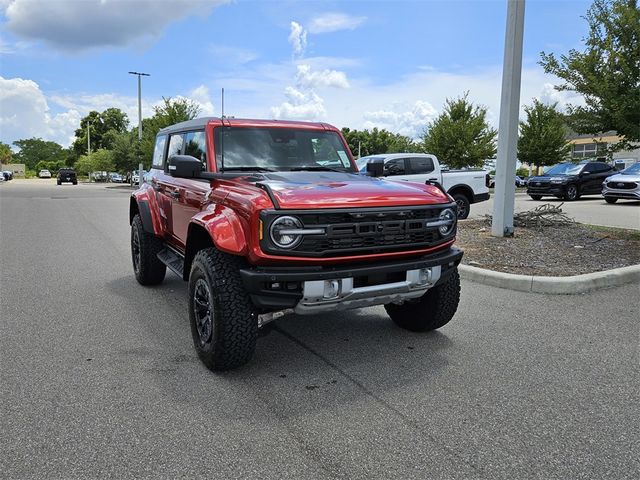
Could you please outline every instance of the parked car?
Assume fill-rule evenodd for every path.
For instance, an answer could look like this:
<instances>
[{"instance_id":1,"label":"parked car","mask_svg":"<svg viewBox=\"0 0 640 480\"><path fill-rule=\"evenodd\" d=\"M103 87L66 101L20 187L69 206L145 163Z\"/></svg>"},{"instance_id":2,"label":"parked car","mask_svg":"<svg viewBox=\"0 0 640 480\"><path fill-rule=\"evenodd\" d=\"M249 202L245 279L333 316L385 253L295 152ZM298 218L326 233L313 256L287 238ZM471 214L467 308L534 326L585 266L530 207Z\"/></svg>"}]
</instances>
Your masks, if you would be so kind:
<instances>
[{"instance_id":1,"label":"parked car","mask_svg":"<svg viewBox=\"0 0 640 480\"><path fill-rule=\"evenodd\" d=\"M527 183L523 178L516 175L515 178L515 186L518 187L524 187L528 184ZM490 175L489 182L489 188L495 188L495 175Z\"/></svg>"},{"instance_id":2,"label":"parked car","mask_svg":"<svg viewBox=\"0 0 640 480\"><path fill-rule=\"evenodd\" d=\"M107 182L109 177L107 172L105 171L94 171L96 172L91 172L90 176L92 177L95 182Z\"/></svg>"},{"instance_id":3,"label":"parked car","mask_svg":"<svg viewBox=\"0 0 640 480\"><path fill-rule=\"evenodd\" d=\"M601 194L604 179L616 173L612 166L604 162L596 161L583 161L578 164L568 162L556 164L540 176L531 177L527 186L527 193L533 200L539 200L544 196L553 196L570 201L579 199L582 195L595 194Z\"/></svg>"},{"instance_id":4,"label":"parked car","mask_svg":"<svg viewBox=\"0 0 640 480\"><path fill-rule=\"evenodd\" d=\"M139 180L139 171L133 171L132 174L131 178L132 184L137 185L140 183ZM143 176L144 174L143 181L144 182L145 181L149 172L145 170L143 170Z\"/></svg>"},{"instance_id":5,"label":"parked car","mask_svg":"<svg viewBox=\"0 0 640 480\"><path fill-rule=\"evenodd\" d=\"M123 178L120 174L115 172L111 172L110 174L109 172L109 181L113 183L121 183L123 182Z\"/></svg>"},{"instance_id":6,"label":"parked car","mask_svg":"<svg viewBox=\"0 0 640 480\"><path fill-rule=\"evenodd\" d=\"M6 182L4 175L0 175L0 182L4 182L2 183Z\"/></svg>"},{"instance_id":7,"label":"parked car","mask_svg":"<svg viewBox=\"0 0 640 480\"><path fill-rule=\"evenodd\" d=\"M40 178L52 178L52 176L49 170L45 169L43 169L39 171L38 176Z\"/></svg>"},{"instance_id":8,"label":"parked car","mask_svg":"<svg viewBox=\"0 0 640 480\"><path fill-rule=\"evenodd\" d=\"M4 181L5 180L8 181L13 179L13 172L10 170L5 170L0 172L0 176L2 176Z\"/></svg>"},{"instance_id":9,"label":"parked car","mask_svg":"<svg viewBox=\"0 0 640 480\"><path fill-rule=\"evenodd\" d=\"M636 162L619 173L606 178L603 183L602 193L607 203L614 203L619 199L640 200L640 162Z\"/></svg>"},{"instance_id":10,"label":"parked car","mask_svg":"<svg viewBox=\"0 0 640 480\"><path fill-rule=\"evenodd\" d=\"M57 185L61 185L63 183L72 183L73 185L77 185L77 176L75 170L72 168L63 168L58 171L57 178Z\"/></svg>"},{"instance_id":11,"label":"parked car","mask_svg":"<svg viewBox=\"0 0 640 480\"><path fill-rule=\"evenodd\" d=\"M397 182L373 177L381 163L369 165L371 176L360 175L341 131L325 123L202 118L167 127L157 134L150 179L132 194L129 207L133 272L141 285L161 284L168 268L188 283L188 311L195 350L203 363L211 370L225 370L237 367L252 359L260 329L286 312L301 314L327 313L382 304L390 317L399 327L413 331L428 331L442 327L453 318L460 299L460 282L457 268L463 252L454 247L457 219L455 202L441 190L423 183Z\"/></svg>"},{"instance_id":12,"label":"parked car","mask_svg":"<svg viewBox=\"0 0 640 480\"><path fill-rule=\"evenodd\" d=\"M489 199L488 182L487 172L480 169L451 170L442 168L436 156L431 154L401 153L365 156L356 161L359 173L366 176L368 163L383 163L382 176L393 181L414 182L423 184L433 182L437 182L456 202L458 206L458 219L464 219L468 217L471 204L481 202Z\"/></svg>"}]
</instances>

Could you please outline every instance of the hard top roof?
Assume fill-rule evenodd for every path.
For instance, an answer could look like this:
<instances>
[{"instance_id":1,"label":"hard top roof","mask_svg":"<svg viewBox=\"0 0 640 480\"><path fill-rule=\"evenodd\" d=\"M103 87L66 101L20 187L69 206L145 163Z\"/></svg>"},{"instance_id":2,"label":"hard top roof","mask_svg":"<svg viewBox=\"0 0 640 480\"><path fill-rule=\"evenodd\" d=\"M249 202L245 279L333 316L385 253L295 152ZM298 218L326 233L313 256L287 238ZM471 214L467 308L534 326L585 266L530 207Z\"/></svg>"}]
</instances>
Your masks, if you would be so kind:
<instances>
[{"instance_id":1,"label":"hard top roof","mask_svg":"<svg viewBox=\"0 0 640 480\"><path fill-rule=\"evenodd\" d=\"M317 130L339 131L336 127L325 123L282 120L240 119L225 117L223 121L220 117L202 117L195 119L178 123L161 129L157 134L164 134L181 131L197 129L203 129L206 125L211 124L215 126L250 127L301 128Z\"/></svg>"}]
</instances>

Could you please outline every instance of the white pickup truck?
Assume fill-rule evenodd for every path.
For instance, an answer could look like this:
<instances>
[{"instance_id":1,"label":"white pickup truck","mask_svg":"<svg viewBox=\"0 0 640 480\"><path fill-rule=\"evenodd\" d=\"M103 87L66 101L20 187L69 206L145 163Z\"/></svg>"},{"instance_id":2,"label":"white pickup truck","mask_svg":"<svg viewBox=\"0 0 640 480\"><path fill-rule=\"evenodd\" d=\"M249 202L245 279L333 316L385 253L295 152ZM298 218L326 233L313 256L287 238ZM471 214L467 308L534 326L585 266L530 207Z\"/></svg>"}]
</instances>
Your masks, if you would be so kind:
<instances>
[{"instance_id":1,"label":"white pickup truck","mask_svg":"<svg viewBox=\"0 0 640 480\"><path fill-rule=\"evenodd\" d=\"M488 174L485 170L477 169L449 170L441 166L436 156L429 154L407 153L395 153L366 156L356 161L360 174L366 174L368 163L383 163L382 175L394 181L407 181L419 183L438 182L444 189L458 203L458 218L463 219L468 217L471 204L481 202L489 199Z\"/></svg>"}]
</instances>

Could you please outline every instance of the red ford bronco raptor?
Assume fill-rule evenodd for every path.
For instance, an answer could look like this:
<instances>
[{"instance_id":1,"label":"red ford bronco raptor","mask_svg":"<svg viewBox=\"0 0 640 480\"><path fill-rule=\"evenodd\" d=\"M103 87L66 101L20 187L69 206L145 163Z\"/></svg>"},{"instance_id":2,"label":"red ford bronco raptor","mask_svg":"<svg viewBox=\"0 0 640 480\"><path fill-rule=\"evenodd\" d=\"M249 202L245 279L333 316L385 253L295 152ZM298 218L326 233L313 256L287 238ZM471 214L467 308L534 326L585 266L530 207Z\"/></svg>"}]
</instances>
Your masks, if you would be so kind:
<instances>
[{"instance_id":1,"label":"red ford bronco raptor","mask_svg":"<svg viewBox=\"0 0 640 480\"><path fill-rule=\"evenodd\" d=\"M130 198L131 249L134 272L140 285L154 285L163 282L167 267L188 283L188 307L194 346L202 362L211 370L225 370L240 366L252 358L260 329L284 313L313 314L382 304L395 324L412 331L425 331L439 328L450 322L459 304L460 284L457 268L463 252L453 246L456 233L456 203L435 184L401 183L380 179L382 164L371 163L366 175L359 175L349 149L339 130L325 123L203 118L166 127L157 134L151 172Z\"/></svg>"}]
</instances>

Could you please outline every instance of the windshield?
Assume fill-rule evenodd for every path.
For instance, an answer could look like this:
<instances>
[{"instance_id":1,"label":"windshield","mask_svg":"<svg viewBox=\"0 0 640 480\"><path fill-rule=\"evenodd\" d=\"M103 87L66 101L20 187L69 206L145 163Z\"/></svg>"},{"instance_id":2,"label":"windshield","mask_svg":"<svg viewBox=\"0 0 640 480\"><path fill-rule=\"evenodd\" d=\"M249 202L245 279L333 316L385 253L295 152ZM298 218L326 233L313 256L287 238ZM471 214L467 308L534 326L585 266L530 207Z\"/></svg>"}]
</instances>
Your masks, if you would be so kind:
<instances>
[{"instance_id":1,"label":"windshield","mask_svg":"<svg viewBox=\"0 0 640 480\"><path fill-rule=\"evenodd\" d=\"M252 171L286 171L307 170L353 172L348 152L337 133L328 131L307 130L290 128L265 128L225 127L215 129L215 143L216 159L219 171Z\"/></svg>"},{"instance_id":2,"label":"windshield","mask_svg":"<svg viewBox=\"0 0 640 480\"><path fill-rule=\"evenodd\" d=\"M569 163L562 163L554 166L547 171L545 175L576 175L580 172L584 165L577 165Z\"/></svg>"},{"instance_id":3,"label":"windshield","mask_svg":"<svg viewBox=\"0 0 640 480\"><path fill-rule=\"evenodd\" d=\"M620 173L624 175L640 175L640 162L638 162L630 166L621 172Z\"/></svg>"}]
</instances>

